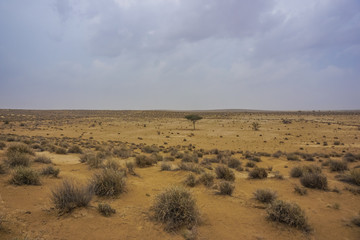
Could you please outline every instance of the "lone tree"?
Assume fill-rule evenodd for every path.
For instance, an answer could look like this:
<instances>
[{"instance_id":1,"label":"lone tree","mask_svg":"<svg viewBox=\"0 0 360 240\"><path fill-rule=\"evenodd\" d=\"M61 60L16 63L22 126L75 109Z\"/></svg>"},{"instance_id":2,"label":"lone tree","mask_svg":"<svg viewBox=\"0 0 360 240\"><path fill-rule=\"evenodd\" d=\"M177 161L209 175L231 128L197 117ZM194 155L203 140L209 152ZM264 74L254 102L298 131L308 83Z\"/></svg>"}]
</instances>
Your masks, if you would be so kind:
<instances>
[{"instance_id":1,"label":"lone tree","mask_svg":"<svg viewBox=\"0 0 360 240\"><path fill-rule=\"evenodd\" d=\"M195 130L195 125L196 121L201 120L202 118L201 116L194 114L189 114L191 115L187 115L184 117L188 120L193 122L193 127L194 127L193 129Z\"/></svg>"}]
</instances>

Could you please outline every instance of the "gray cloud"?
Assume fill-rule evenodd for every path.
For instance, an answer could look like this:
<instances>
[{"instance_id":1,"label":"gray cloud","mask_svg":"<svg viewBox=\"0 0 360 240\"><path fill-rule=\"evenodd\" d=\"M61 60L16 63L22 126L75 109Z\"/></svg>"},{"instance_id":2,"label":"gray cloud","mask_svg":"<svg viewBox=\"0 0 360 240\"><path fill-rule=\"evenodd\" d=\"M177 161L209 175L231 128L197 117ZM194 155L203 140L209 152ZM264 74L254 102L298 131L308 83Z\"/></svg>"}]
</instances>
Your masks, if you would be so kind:
<instances>
[{"instance_id":1,"label":"gray cloud","mask_svg":"<svg viewBox=\"0 0 360 240\"><path fill-rule=\"evenodd\" d=\"M360 98L356 90L360 88L359 76L360 72L360 3L355 0L308 0L304 1L268 0L237 1L233 0L183 0L77 0L37 1L29 3L13 0L0 3L0 88L0 107L27 108L94 108L117 109L152 109L156 108L179 109L236 108L282 109L359 109Z\"/></svg>"}]
</instances>

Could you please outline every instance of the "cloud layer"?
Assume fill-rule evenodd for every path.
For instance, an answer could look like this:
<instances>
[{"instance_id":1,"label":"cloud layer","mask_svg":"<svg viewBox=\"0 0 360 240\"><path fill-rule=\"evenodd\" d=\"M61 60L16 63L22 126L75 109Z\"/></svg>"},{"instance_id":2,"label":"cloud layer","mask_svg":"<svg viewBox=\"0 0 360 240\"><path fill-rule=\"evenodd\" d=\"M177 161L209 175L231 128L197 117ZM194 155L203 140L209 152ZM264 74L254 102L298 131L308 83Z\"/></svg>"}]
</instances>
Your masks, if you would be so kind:
<instances>
[{"instance_id":1,"label":"cloud layer","mask_svg":"<svg viewBox=\"0 0 360 240\"><path fill-rule=\"evenodd\" d=\"M49 1L45 0L27 1L0 1L0 108L95 109L198 109L239 108L285 110L340 109L360 109L360 21L360 2L356 0L307 0L297 1L275 0L251 0L246 1L230 0L67 0Z\"/></svg>"}]
</instances>

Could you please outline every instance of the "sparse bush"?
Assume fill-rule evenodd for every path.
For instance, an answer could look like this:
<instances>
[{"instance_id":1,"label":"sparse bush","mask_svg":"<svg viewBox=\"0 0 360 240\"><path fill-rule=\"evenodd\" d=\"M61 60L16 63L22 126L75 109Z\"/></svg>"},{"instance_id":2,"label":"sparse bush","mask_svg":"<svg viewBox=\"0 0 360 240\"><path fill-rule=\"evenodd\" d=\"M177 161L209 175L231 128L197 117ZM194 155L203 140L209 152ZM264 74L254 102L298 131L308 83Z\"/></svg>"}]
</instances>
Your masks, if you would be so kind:
<instances>
[{"instance_id":1,"label":"sparse bush","mask_svg":"<svg viewBox=\"0 0 360 240\"><path fill-rule=\"evenodd\" d=\"M267 214L268 214L267 218L272 221L280 222L307 232L310 231L310 227L306 218L305 213L296 203L291 203L280 200L275 200L267 209Z\"/></svg>"},{"instance_id":2,"label":"sparse bush","mask_svg":"<svg viewBox=\"0 0 360 240\"><path fill-rule=\"evenodd\" d=\"M122 147L114 148L113 150L113 154L118 157L125 159L131 157L132 151L126 147L124 146Z\"/></svg>"},{"instance_id":3,"label":"sparse bush","mask_svg":"<svg viewBox=\"0 0 360 240\"><path fill-rule=\"evenodd\" d=\"M155 145L152 145L150 146L147 145L145 146L141 149L142 151L143 152L148 153L152 153L156 152L155 153L159 152L159 148Z\"/></svg>"},{"instance_id":4,"label":"sparse bush","mask_svg":"<svg viewBox=\"0 0 360 240\"><path fill-rule=\"evenodd\" d=\"M10 178L10 183L16 185L40 185L40 178L38 173L34 170L30 168L21 166L19 167L18 167L14 170L11 180Z\"/></svg>"},{"instance_id":5,"label":"sparse bush","mask_svg":"<svg viewBox=\"0 0 360 240\"><path fill-rule=\"evenodd\" d=\"M34 162L45 163L43 164L48 164L52 163L51 159L48 157L41 155L43 156L37 156L34 160Z\"/></svg>"},{"instance_id":6,"label":"sparse bush","mask_svg":"<svg viewBox=\"0 0 360 240\"><path fill-rule=\"evenodd\" d=\"M320 167L315 165L306 165L302 167L302 170L303 174L308 173L320 174L322 171Z\"/></svg>"},{"instance_id":7,"label":"sparse bush","mask_svg":"<svg viewBox=\"0 0 360 240\"><path fill-rule=\"evenodd\" d=\"M184 182L185 184L186 185L190 187L194 187L196 184L196 178L194 174L191 174L187 175L187 176Z\"/></svg>"},{"instance_id":8,"label":"sparse bush","mask_svg":"<svg viewBox=\"0 0 360 240\"><path fill-rule=\"evenodd\" d=\"M241 164L241 163L238 159L234 158L229 158L228 163L227 163L229 168L233 168L234 169L238 168Z\"/></svg>"},{"instance_id":9,"label":"sparse bush","mask_svg":"<svg viewBox=\"0 0 360 240\"><path fill-rule=\"evenodd\" d=\"M104 165L102 166L106 169L112 169L116 171L119 171L121 168L120 164L115 160L113 159L107 159Z\"/></svg>"},{"instance_id":10,"label":"sparse bush","mask_svg":"<svg viewBox=\"0 0 360 240\"><path fill-rule=\"evenodd\" d=\"M98 206L98 210L102 215L107 217L111 216L111 215L116 213L116 210L112 208L109 204L105 203L99 203Z\"/></svg>"},{"instance_id":11,"label":"sparse bush","mask_svg":"<svg viewBox=\"0 0 360 240\"><path fill-rule=\"evenodd\" d=\"M105 169L100 173L98 173L94 175L92 182L94 189L94 193L99 196L116 196L124 192L125 190L126 185L126 181L123 173L112 169Z\"/></svg>"},{"instance_id":12,"label":"sparse bush","mask_svg":"<svg viewBox=\"0 0 360 240\"><path fill-rule=\"evenodd\" d=\"M344 171L348 169L347 164L348 163L344 161L334 160L330 160L329 163L330 170L333 171L339 172Z\"/></svg>"},{"instance_id":13,"label":"sparse bush","mask_svg":"<svg viewBox=\"0 0 360 240\"><path fill-rule=\"evenodd\" d=\"M268 173L267 175L266 169L262 168L257 168L257 167L255 168L249 172L248 177L251 179L260 179L267 178Z\"/></svg>"},{"instance_id":14,"label":"sparse bush","mask_svg":"<svg viewBox=\"0 0 360 240\"><path fill-rule=\"evenodd\" d=\"M192 163L183 163L183 162L178 165L180 169L180 170L189 171L199 174L205 170L196 164Z\"/></svg>"},{"instance_id":15,"label":"sparse bush","mask_svg":"<svg viewBox=\"0 0 360 240\"><path fill-rule=\"evenodd\" d=\"M7 155L9 158L9 154L18 153L33 155L35 155L32 149L27 145L20 143L12 145L7 149Z\"/></svg>"},{"instance_id":16,"label":"sparse bush","mask_svg":"<svg viewBox=\"0 0 360 240\"><path fill-rule=\"evenodd\" d=\"M254 131L258 131L260 127L260 124L257 122L253 122L252 124L252 128Z\"/></svg>"},{"instance_id":17,"label":"sparse bush","mask_svg":"<svg viewBox=\"0 0 360 240\"><path fill-rule=\"evenodd\" d=\"M126 162L126 166L128 173L132 175L136 175L134 168L135 170L135 165L132 161L130 162Z\"/></svg>"},{"instance_id":18,"label":"sparse bush","mask_svg":"<svg viewBox=\"0 0 360 240\"><path fill-rule=\"evenodd\" d=\"M328 185L326 176L322 174L316 173L304 173L302 177L300 179L301 184L306 187L310 188L314 188L323 190L327 190L328 189Z\"/></svg>"},{"instance_id":19,"label":"sparse bush","mask_svg":"<svg viewBox=\"0 0 360 240\"><path fill-rule=\"evenodd\" d=\"M5 174L6 173L6 169L4 165L5 164L0 163L0 174Z\"/></svg>"},{"instance_id":20,"label":"sparse bush","mask_svg":"<svg viewBox=\"0 0 360 240\"><path fill-rule=\"evenodd\" d=\"M292 168L290 172L290 176L294 178L298 178L302 176L303 174L303 170L300 166L296 166Z\"/></svg>"},{"instance_id":21,"label":"sparse bush","mask_svg":"<svg viewBox=\"0 0 360 240\"><path fill-rule=\"evenodd\" d=\"M0 142L0 150L3 150L6 146L7 145L3 142Z\"/></svg>"},{"instance_id":22,"label":"sparse bush","mask_svg":"<svg viewBox=\"0 0 360 240\"><path fill-rule=\"evenodd\" d=\"M70 147L67 152L70 153L82 153L82 149L78 146L76 145L74 145Z\"/></svg>"},{"instance_id":23,"label":"sparse bush","mask_svg":"<svg viewBox=\"0 0 360 240\"><path fill-rule=\"evenodd\" d=\"M354 162L358 160L360 160L360 155L357 155L357 156L351 153L348 153L344 155L343 160L349 162Z\"/></svg>"},{"instance_id":24,"label":"sparse bush","mask_svg":"<svg viewBox=\"0 0 360 240\"><path fill-rule=\"evenodd\" d=\"M28 166L30 165L30 155L25 153L17 152L12 152L7 154L7 162L10 167L23 166L27 167Z\"/></svg>"},{"instance_id":25,"label":"sparse bush","mask_svg":"<svg viewBox=\"0 0 360 240\"><path fill-rule=\"evenodd\" d=\"M215 172L217 176L218 179L223 179L227 181L235 181L235 175L233 171L229 168L227 166L221 165L215 168Z\"/></svg>"},{"instance_id":26,"label":"sparse bush","mask_svg":"<svg viewBox=\"0 0 360 240\"><path fill-rule=\"evenodd\" d=\"M250 161L246 163L245 167L247 167L252 168L256 166L257 165L253 162Z\"/></svg>"},{"instance_id":27,"label":"sparse bush","mask_svg":"<svg viewBox=\"0 0 360 240\"><path fill-rule=\"evenodd\" d=\"M163 161L163 156L157 153L152 153L150 157L151 158L152 158L154 163L158 162Z\"/></svg>"},{"instance_id":28,"label":"sparse bush","mask_svg":"<svg viewBox=\"0 0 360 240\"><path fill-rule=\"evenodd\" d=\"M191 162L198 163L198 156L195 154L189 155L191 154L184 154L182 158L182 162Z\"/></svg>"},{"instance_id":29,"label":"sparse bush","mask_svg":"<svg viewBox=\"0 0 360 240\"><path fill-rule=\"evenodd\" d=\"M92 188L88 186L84 186L77 184L72 181L68 180L64 180L61 185L52 190L52 194L51 198L53 203L55 204L55 208L59 210L62 213L70 212L74 209L78 207L84 207L88 205L91 200L93 196L93 192Z\"/></svg>"},{"instance_id":30,"label":"sparse bush","mask_svg":"<svg viewBox=\"0 0 360 240\"><path fill-rule=\"evenodd\" d=\"M351 222L355 225L359 227L360 227L360 215L357 216L352 218Z\"/></svg>"},{"instance_id":31,"label":"sparse bush","mask_svg":"<svg viewBox=\"0 0 360 240\"><path fill-rule=\"evenodd\" d=\"M168 156L164 158L164 161L174 161L175 159L175 158L171 156Z\"/></svg>"},{"instance_id":32,"label":"sparse bush","mask_svg":"<svg viewBox=\"0 0 360 240\"><path fill-rule=\"evenodd\" d=\"M269 189L258 189L253 193L255 197L258 201L259 201L263 203L270 203L274 201L277 197L277 193L276 192Z\"/></svg>"},{"instance_id":33,"label":"sparse bush","mask_svg":"<svg viewBox=\"0 0 360 240\"><path fill-rule=\"evenodd\" d=\"M281 180L285 179L284 178L284 177L281 173L277 172L274 173L274 178Z\"/></svg>"},{"instance_id":34,"label":"sparse bush","mask_svg":"<svg viewBox=\"0 0 360 240\"><path fill-rule=\"evenodd\" d=\"M154 159L151 158L145 155L138 155L137 157L136 155L135 161L137 166L141 168L152 166L154 163Z\"/></svg>"},{"instance_id":35,"label":"sparse bush","mask_svg":"<svg viewBox=\"0 0 360 240\"><path fill-rule=\"evenodd\" d=\"M161 171L171 171L171 165L167 163L163 162L161 165Z\"/></svg>"},{"instance_id":36,"label":"sparse bush","mask_svg":"<svg viewBox=\"0 0 360 240\"><path fill-rule=\"evenodd\" d=\"M220 181L219 188L219 193L222 195L227 195L231 196L235 187L234 185L227 181L222 181L221 183Z\"/></svg>"},{"instance_id":37,"label":"sparse bush","mask_svg":"<svg viewBox=\"0 0 360 240\"><path fill-rule=\"evenodd\" d=\"M66 154L67 152L67 150L66 149L61 147L57 147L55 150L55 153L58 154Z\"/></svg>"},{"instance_id":38,"label":"sparse bush","mask_svg":"<svg viewBox=\"0 0 360 240\"><path fill-rule=\"evenodd\" d=\"M206 172L202 174L199 178L199 182L203 184L207 187L209 187L213 185L215 177L212 173L208 173Z\"/></svg>"},{"instance_id":39,"label":"sparse bush","mask_svg":"<svg viewBox=\"0 0 360 240\"><path fill-rule=\"evenodd\" d=\"M280 151L275 152L273 155L272 153L272 157L277 158L278 158L284 154Z\"/></svg>"},{"instance_id":40,"label":"sparse bush","mask_svg":"<svg viewBox=\"0 0 360 240\"><path fill-rule=\"evenodd\" d=\"M56 168L52 167L54 166L49 166L47 167L42 169L41 174L42 175L52 175L54 177L58 177L58 175L60 171L60 169Z\"/></svg>"},{"instance_id":41,"label":"sparse bush","mask_svg":"<svg viewBox=\"0 0 360 240\"><path fill-rule=\"evenodd\" d=\"M288 155L287 153L287 160L292 161L300 161L299 156L297 154L293 153L289 153Z\"/></svg>"},{"instance_id":42,"label":"sparse bush","mask_svg":"<svg viewBox=\"0 0 360 240\"><path fill-rule=\"evenodd\" d=\"M196 206L196 202L192 195L189 191L182 187L178 186L174 186L168 188L164 191L156 196L154 205L152 206L152 210L154 213L154 219L165 224L165 229L168 231L176 230L182 227L186 227L189 229L196 225L199 219L199 213Z\"/></svg>"},{"instance_id":43,"label":"sparse bush","mask_svg":"<svg viewBox=\"0 0 360 240\"><path fill-rule=\"evenodd\" d=\"M306 195L307 193L307 189L305 188L301 188L300 186L296 185L295 184L294 191L294 192L300 195Z\"/></svg>"}]
</instances>

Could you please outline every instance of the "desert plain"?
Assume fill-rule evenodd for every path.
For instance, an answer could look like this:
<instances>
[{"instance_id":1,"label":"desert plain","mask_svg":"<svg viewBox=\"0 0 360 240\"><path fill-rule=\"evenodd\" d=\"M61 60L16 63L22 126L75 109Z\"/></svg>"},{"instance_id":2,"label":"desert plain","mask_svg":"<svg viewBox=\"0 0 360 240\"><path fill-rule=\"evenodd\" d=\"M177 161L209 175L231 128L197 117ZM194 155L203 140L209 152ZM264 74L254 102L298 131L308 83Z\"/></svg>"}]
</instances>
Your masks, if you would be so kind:
<instances>
[{"instance_id":1,"label":"desert plain","mask_svg":"<svg viewBox=\"0 0 360 240\"><path fill-rule=\"evenodd\" d=\"M26 110L2 110L0 112L0 141L3 146L0 151L0 162L4 171L0 175L0 239L180 239L354 239L360 239L360 228L353 219L360 218L360 186L347 178L360 169L360 111L311 112L211 111L190 112L168 111L107 111L73 110L54 111ZM71 211L60 213L52 200L52 191L65 180L87 184L110 160L117 163L126 175L126 190L115 197L93 196L88 206L75 208ZM181 186L189 190L195 200L200 217L198 223L190 229L184 228L174 231L164 230L164 224L153 219L152 207L157 195L170 186ZM8 148L17 144L27 145L35 153L30 158L30 168L38 172L51 165L60 171L57 177L40 175L40 185L17 185L10 182L16 168L9 166L7 156ZM298 204L304 212L311 230L307 231L281 222L269 220L267 212L270 203L263 203L255 198L254 192L259 189L269 189L276 192L277 199ZM215 174L216 168L221 165L228 166L230 159L237 159L240 164L231 169L236 179L230 183L234 188L230 195L219 194L220 179L215 177L210 187L198 182L192 188L183 183L190 173L198 179L204 173ZM327 179L326 190L302 186L299 178L291 176L292 168L315 165ZM90 152L103 155L102 162L95 167L81 160L83 155ZM98 203L108 203L116 212L107 218L98 211ZM155 162L145 167L136 165L136 158L141 155L157 158ZM265 169L266 177L259 179L250 178L249 173L255 168ZM196 123L195 131L192 123L183 117L189 114L197 114L203 118ZM332 161L343 161L347 169L335 170L328 165ZM49 164L33 161L38 155L52 160ZM130 162L135 163L134 174L128 173L125 165ZM307 193L302 195L295 191L295 186ZM181 164L191 164L188 170ZM254 129L253 123L258 123L258 129ZM189 155L191 160L183 160Z\"/></svg>"}]
</instances>

